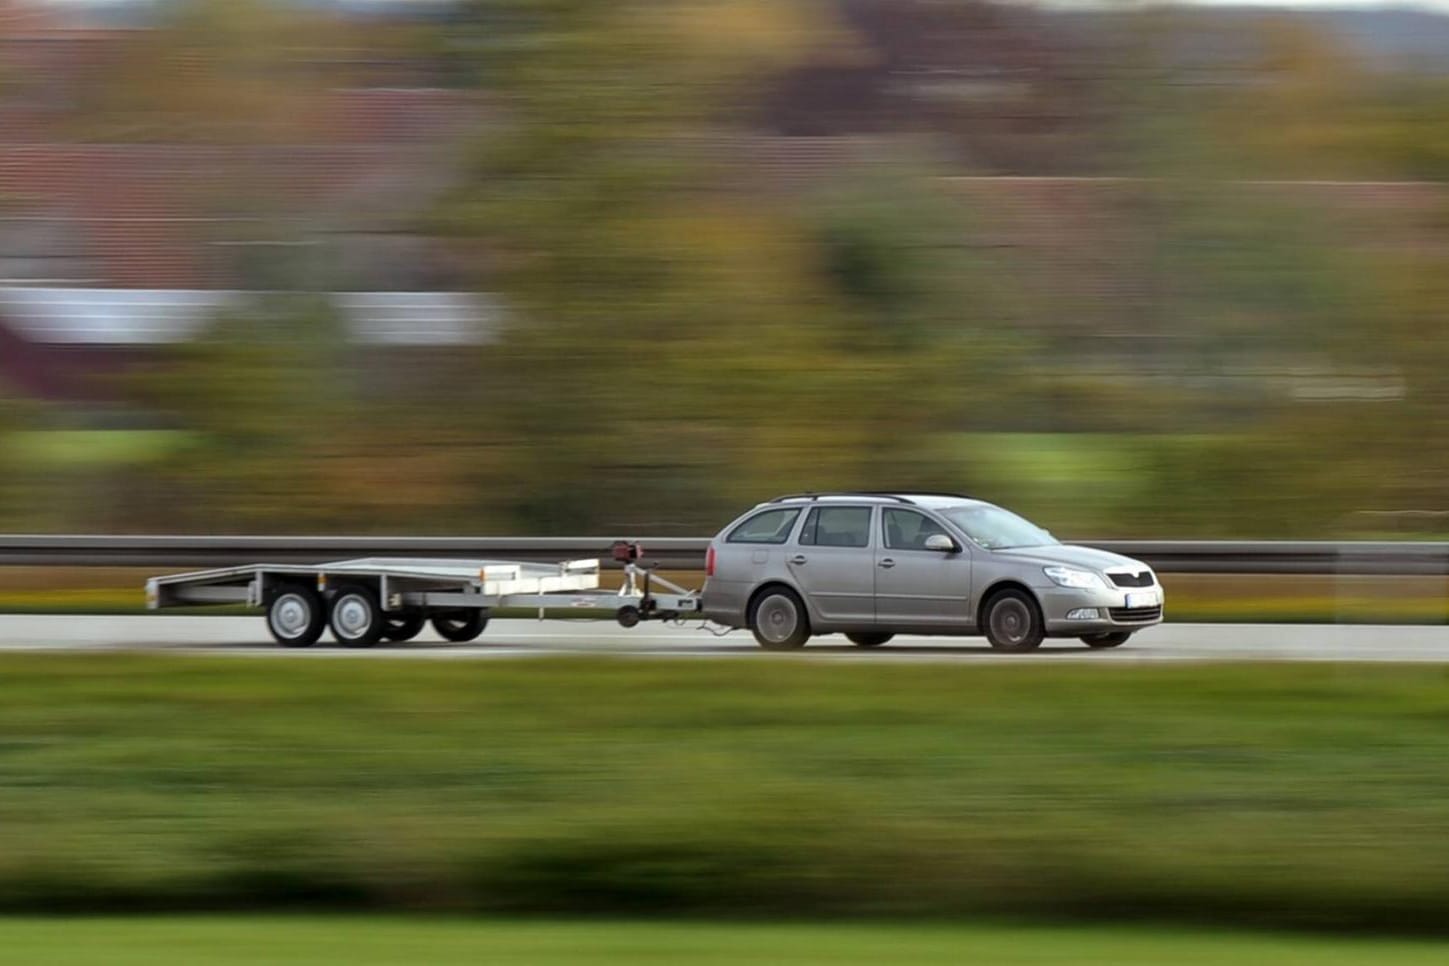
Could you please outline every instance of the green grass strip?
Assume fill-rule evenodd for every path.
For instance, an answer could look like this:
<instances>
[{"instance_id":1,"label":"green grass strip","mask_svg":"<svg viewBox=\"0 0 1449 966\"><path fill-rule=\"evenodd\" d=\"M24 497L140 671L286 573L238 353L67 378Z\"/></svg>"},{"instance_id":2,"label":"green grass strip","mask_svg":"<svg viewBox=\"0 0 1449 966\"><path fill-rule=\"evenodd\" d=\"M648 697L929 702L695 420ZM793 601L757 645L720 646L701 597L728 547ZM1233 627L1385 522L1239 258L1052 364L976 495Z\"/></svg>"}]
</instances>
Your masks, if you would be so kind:
<instances>
[{"instance_id":1,"label":"green grass strip","mask_svg":"<svg viewBox=\"0 0 1449 966\"><path fill-rule=\"evenodd\" d=\"M645 963L688 963L709 966L750 963L829 964L1035 964L1225 966L1253 963L1268 966L1332 966L1373 962L1382 966L1439 966L1449 955L1449 947L1441 943L1372 939L1334 939L1294 935L1123 929L962 925L958 926L662 923L551 921L499 922L458 919L297 917L182 918L0 919L0 938L11 961L64 966L148 966L160 962L285 966L346 962L355 966L426 963L439 966L485 963L537 966L602 966Z\"/></svg>"},{"instance_id":2,"label":"green grass strip","mask_svg":"<svg viewBox=\"0 0 1449 966\"><path fill-rule=\"evenodd\" d=\"M6 655L0 668L0 909L27 910L373 909L727 917L1026 917L1215 922L1318 928L1445 931L1449 891L1449 673L1442 668L1332 665L1148 667L816 664L788 660L339 661L115 656Z\"/></svg>"}]
</instances>

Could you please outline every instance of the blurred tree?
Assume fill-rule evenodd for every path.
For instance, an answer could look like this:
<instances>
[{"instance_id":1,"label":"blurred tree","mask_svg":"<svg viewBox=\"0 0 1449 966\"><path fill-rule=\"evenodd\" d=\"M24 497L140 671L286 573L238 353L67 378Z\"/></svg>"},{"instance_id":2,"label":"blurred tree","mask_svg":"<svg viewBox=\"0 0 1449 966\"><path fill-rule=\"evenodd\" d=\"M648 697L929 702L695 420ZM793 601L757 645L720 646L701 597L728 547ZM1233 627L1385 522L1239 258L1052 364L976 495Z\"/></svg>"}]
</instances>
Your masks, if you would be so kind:
<instances>
[{"instance_id":1,"label":"blurred tree","mask_svg":"<svg viewBox=\"0 0 1449 966\"><path fill-rule=\"evenodd\" d=\"M1296 197L1267 185L1197 180L1152 183L1151 246L1143 263L1152 282L1142 315L1151 347L1142 354L1167 379L1157 384L1151 405L1173 412L1170 432L1141 440L1143 488L1133 498L1153 510L1154 527L1171 534L1293 536L1332 532L1346 513L1372 503L1381 480L1363 434L1385 403L1355 398L1343 385L1380 380L1387 367L1376 345L1386 306L1382 280L1372 270L1379 257L1352 244L1333 220L1314 208L1312 195Z\"/></svg>"},{"instance_id":2,"label":"blurred tree","mask_svg":"<svg viewBox=\"0 0 1449 966\"><path fill-rule=\"evenodd\" d=\"M1058 12L979 0L835 0L835 6L857 37L857 56L794 66L770 84L759 101L762 126L787 135L825 137L931 134L952 157L980 172L1078 175L1097 165L1096 134L1108 105L1098 90L1101 74L1088 39Z\"/></svg>"},{"instance_id":3,"label":"blurred tree","mask_svg":"<svg viewBox=\"0 0 1449 966\"><path fill-rule=\"evenodd\" d=\"M373 358L349 340L340 320L317 296L260 296L220 318L204 339L180 346L135 382L140 400L188 431L189 444L172 454L155 482L168 496L166 513L174 525L212 531L330 531L425 530L464 523L455 511L470 504L470 490L459 454L467 449L428 393L404 401L379 392L379 369L396 365L395 360Z\"/></svg>"},{"instance_id":4,"label":"blurred tree","mask_svg":"<svg viewBox=\"0 0 1449 966\"><path fill-rule=\"evenodd\" d=\"M0 475L0 526L13 527L21 517L18 511L17 483L15 479L16 471L24 472L24 466L13 451L16 422L16 405L10 397L4 384L0 382L0 465L7 467L9 471Z\"/></svg>"},{"instance_id":5,"label":"blurred tree","mask_svg":"<svg viewBox=\"0 0 1449 966\"><path fill-rule=\"evenodd\" d=\"M1174 100L1205 125L1214 142L1206 152L1218 176L1287 179L1442 179L1449 175L1449 78L1405 64L1389 69L1371 65L1342 38L1304 18L1264 16L1238 29L1240 47L1249 52L1232 83L1199 86L1182 92Z\"/></svg>"},{"instance_id":6,"label":"blurred tree","mask_svg":"<svg viewBox=\"0 0 1449 966\"><path fill-rule=\"evenodd\" d=\"M486 352L483 408L510 441L506 456L489 456L497 492L512 494L522 528L547 532L635 528L696 530L750 500L780 489L948 484L952 467L933 433L954 423L964 398L943 391L962 382L965 320L952 316L962 284L918 238L935 228L909 224L905 210L883 219L888 202L825 208L824 216L751 184L756 172L728 157L742 96L791 63L849 45L813 5L740 0L601 5L583 0L528 3L488 0L473 6L483 41L460 44L483 62L506 104L508 129L481 149L470 182L445 217L457 232L484 240L489 284L501 286L515 312L507 343ZM989 337L964 358L979 366L993 353Z\"/></svg>"},{"instance_id":7,"label":"blurred tree","mask_svg":"<svg viewBox=\"0 0 1449 966\"><path fill-rule=\"evenodd\" d=\"M39 426L43 414L39 405L16 395L11 387L0 381L0 465L6 469L0 476L0 527L26 532L31 532L51 524L71 508L63 505L51 507L41 499L45 481L39 479L32 462L22 450L23 434Z\"/></svg>"},{"instance_id":8,"label":"blurred tree","mask_svg":"<svg viewBox=\"0 0 1449 966\"><path fill-rule=\"evenodd\" d=\"M1408 253L1382 253L1374 267L1382 283L1383 297L1372 338L1364 340L1363 360L1393 374L1403 395L1391 405L1379 405L1370 412L1371 418L1354 437L1365 462L1371 462L1376 487L1376 503L1359 505L1353 509L1449 511L1449 330L1444 321L1443 308L1449 301L1449 274L1446 270L1446 249L1441 245Z\"/></svg>"}]
</instances>

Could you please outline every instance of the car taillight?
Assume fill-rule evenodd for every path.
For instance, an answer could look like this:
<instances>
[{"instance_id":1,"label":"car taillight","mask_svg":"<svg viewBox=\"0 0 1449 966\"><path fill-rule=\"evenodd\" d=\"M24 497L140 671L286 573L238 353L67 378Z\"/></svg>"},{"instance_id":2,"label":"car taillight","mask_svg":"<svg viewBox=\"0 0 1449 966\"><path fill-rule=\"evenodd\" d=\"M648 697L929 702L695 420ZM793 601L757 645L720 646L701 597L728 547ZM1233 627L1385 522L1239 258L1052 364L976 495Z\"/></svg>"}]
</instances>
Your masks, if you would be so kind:
<instances>
[{"instance_id":1,"label":"car taillight","mask_svg":"<svg viewBox=\"0 0 1449 966\"><path fill-rule=\"evenodd\" d=\"M716 561L716 549L712 546L708 548L706 562L706 577L714 577Z\"/></svg>"}]
</instances>

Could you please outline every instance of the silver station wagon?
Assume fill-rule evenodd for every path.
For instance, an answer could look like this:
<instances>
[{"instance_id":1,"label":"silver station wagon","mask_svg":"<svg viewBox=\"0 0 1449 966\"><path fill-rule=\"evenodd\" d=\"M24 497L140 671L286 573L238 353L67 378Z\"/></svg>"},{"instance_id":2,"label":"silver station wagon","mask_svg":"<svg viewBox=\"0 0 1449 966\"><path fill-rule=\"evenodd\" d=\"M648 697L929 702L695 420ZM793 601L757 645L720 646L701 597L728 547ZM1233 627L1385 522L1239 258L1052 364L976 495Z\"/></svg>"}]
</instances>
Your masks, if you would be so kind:
<instances>
[{"instance_id":1,"label":"silver station wagon","mask_svg":"<svg viewBox=\"0 0 1449 966\"><path fill-rule=\"evenodd\" d=\"M859 647L881 646L897 634L985 635L994 648L1015 653L1037 649L1045 638L1078 638L1092 648L1119 647L1137 630L1162 622L1164 594L1152 569L1138 561L1092 548L1061 544L1043 529L996 505L951 494L814 493L780 497L750 509L711 541L703 599L704 616L723 625L751 629L762 648L786 651L804 646L812 634L843 633Z\"/></svg>"}]
</instances>

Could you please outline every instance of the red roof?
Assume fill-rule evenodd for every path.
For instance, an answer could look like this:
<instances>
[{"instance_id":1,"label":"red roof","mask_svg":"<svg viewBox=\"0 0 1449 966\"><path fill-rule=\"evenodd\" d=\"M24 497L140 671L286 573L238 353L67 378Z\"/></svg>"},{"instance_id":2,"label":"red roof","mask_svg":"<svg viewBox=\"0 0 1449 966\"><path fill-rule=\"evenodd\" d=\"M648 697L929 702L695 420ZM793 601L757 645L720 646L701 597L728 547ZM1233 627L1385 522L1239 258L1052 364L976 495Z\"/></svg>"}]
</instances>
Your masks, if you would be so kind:
<instances>
[{"instance_id":1,"label":"red roof","mask_svg":"<svg viewBox=\"0 0 1449 966\"><path fill-rule=\"evenodd\" d=\"M326 219L330 226L385 222L425 210L430 198L445 186L452 153L448 148L473 111L467 101L450 91L358 90L336 92L335 119L323 143L308 145L73 144L0 140L0 218L72 218L102 286L168 288L224 287L236 282L226 274L230 251L211 243L252 239L260 229L248 222L284 227L288 219ZM0 135L21 133L25 125L14 123Z\"/></svg>"}]
</instances>

